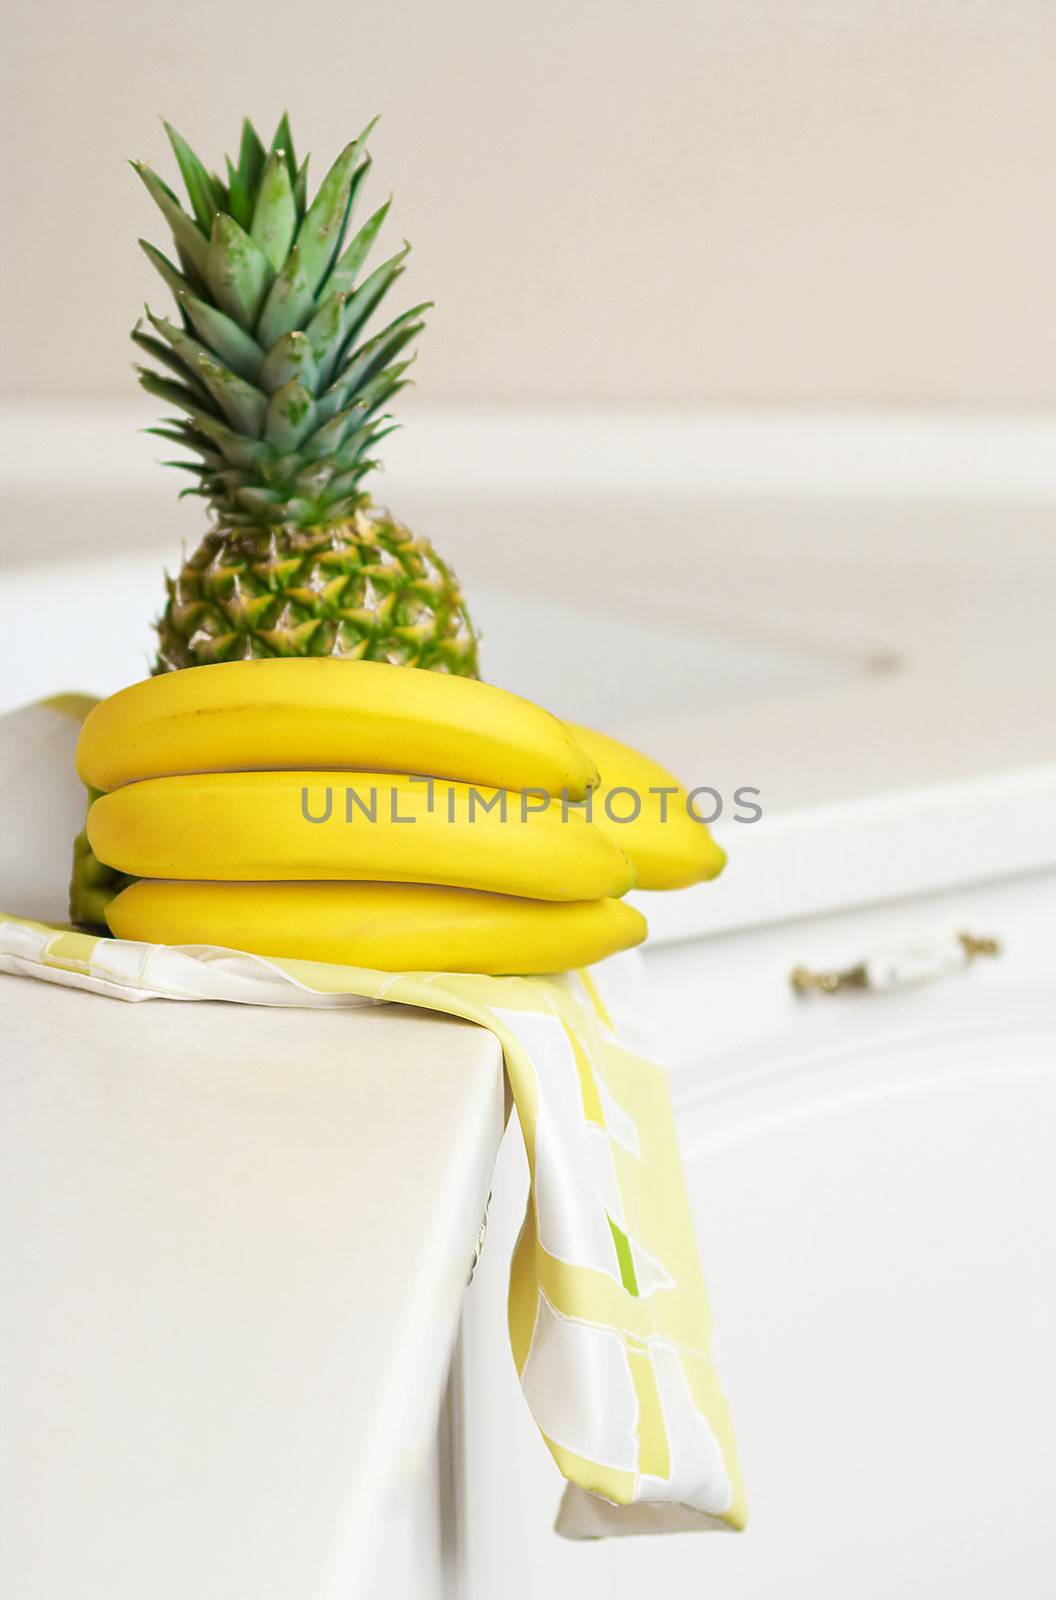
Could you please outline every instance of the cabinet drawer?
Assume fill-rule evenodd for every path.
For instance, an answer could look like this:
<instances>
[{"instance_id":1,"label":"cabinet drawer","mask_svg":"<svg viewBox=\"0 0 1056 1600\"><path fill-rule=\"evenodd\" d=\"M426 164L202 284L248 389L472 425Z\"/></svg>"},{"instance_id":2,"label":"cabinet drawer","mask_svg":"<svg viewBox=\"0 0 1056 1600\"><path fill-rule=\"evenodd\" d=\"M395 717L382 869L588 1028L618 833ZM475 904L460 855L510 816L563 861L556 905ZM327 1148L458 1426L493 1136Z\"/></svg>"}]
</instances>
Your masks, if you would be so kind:
<instances>
[{"instance_id":1,"label":"cabinet drawer","mask_svg":"<svg viewBox=\"0 0 1056 1600\"><path fill-rule=\"evenodd\" d=\"M676 1109L689 1189L718 1332L717 1361L732 1402L753 1517L744 1541L720 1541L704 1554L710 1586L728 1600L791 1592L831 1600L850 1594L942 1600L987 1600L997 1571L1010 1592L1025 1596L1054 1592L1056 1555L1050 1531L1048 1442L1056 1421L1050 1342L1056 1310L1056 1173L1050 1155L1056 1118L1056 878L1006 883L650 953L654 1011L674 1066ZM847 968L883 947L948 941L960 928L999 938L1002 953L918 986L797 997L788 980L793 967Z\"/></svg>"},{"instance_id":2,"label":"cabinet drawer","mask_svg":"<svg viewBox=\"0 0 1056 1600\"><path fill-rule=\"evenodd\" d=\"M466 1300L467 1595L636 1597L710 1592L729 1600L780 1596L987 1600L997 1571L1011 1594L1040 1597L1056 1582L1048 1506L1048 1444L1056 1419L1049 1337L1056 1310L1050 1219L1056 1211L1056 1182L1049 1152L1056 1058L1053 968L1056 878L1009 883L645 952L658 1057L671 1061L677 1120L715 1326L716 1365L730 1398L749 1492L751 1521L744 1537L618 1540L585 1548L539 1537L559 1498L551 1463L528 1418L505 1344L505 1279L527 1185L519 1139L506 1140L497 1171L488 1246ZM847 967L882 945L947 938L960 927L1002 939L1002 956L912 990L796 998L788 981L794 966Z\"/></svg>"},{"instance_id":3,"label":"cabinet drawer","mask_svg":"<svg viewBox=\"0 0 1056 1600\"><path fill-rule=\"evenodd\" d=\"M783 1063L829 1050L876 1048L922 1030L991 1025L1002 1028L1033 1016L1053 1018L1056 1013L1056 872L1039 876L977 886L930 897L672 945L645 946L647 1002L659 1057L671 1067L674 1098L681 1114L703 1097L759 1068L780 1075ZM789 980L797 966L819 972L848 969L879 952L933 946L948 949L961 931L998 939L1000 954L976 959L939 978L878 993L855 989L829 994L798 994Z\"/></svg>"}]
</instances>

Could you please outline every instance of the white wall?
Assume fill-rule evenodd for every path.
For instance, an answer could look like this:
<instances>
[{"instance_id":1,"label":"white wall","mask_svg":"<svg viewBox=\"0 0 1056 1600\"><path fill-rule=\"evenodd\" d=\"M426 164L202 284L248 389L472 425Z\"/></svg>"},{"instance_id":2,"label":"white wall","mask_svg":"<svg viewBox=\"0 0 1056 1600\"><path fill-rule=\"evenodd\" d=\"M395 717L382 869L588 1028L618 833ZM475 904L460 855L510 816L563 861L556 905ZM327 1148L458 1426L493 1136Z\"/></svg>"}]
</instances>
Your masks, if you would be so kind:
<instances>
[{"instance_id":1,"label":"white wall","mask_svg":"<svg viewBox=\"0 0 1056 1600\"><path fill-rule=\"evenodd\" d=\"M1056 241L1052 173L1056 142L1056 4L1051 0L477 0L371 3L208 0L5 0L3 251L7 391L16 395L129 395L127 331L145 296L159 289L135 245L137 233L161 238L160 221L123 158L143 154L173 174L157 113L166 113L214 163L235 140L243 109L269 124L287 103L298 138L322 163L377 110L375 198L396 189L391 240L409 234L417 248L409 292L438 300L417 376L427 399L538 401L1036 404L1056 398Z\"/></svg>"}]
</instances>

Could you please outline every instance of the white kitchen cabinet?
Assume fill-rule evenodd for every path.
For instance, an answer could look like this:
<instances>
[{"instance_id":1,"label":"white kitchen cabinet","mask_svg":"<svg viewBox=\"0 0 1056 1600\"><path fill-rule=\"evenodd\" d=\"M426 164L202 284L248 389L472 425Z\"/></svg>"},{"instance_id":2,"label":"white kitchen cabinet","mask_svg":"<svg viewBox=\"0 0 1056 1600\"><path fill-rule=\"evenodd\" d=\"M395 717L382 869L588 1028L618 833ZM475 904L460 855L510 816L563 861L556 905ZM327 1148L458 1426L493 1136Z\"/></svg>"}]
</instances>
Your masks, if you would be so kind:
<instances>
[{"instance_id":1,"label":"white kitchen cabinet","mask_svg":"<svg viewBox=\"0 0 1056 1600\"><path fill-rule=\"evenodd\" d=\"M549 1457L528 1421L502 1341L502 1283L524 1178L513 1139L505 1142L492 1210L491 1245L465 1304L467 1483L465 1589L467 1600L502 1594L512 1600L717 1594L725 1600L765 1600L773 1595L984 1600L999 1588L1024 1600L1051 1594L1056 1577L1048 1446L1056 1421L1051 1345L1056 1324L1056 875L1044 875L646 951L659 1050L670 1064L680 1134L717 1330L716 1360L732 1402L752 1511L747 1533L576 1545L539 1531L556 1509L557 1489ZM943 979L892 992L796 997L787 979L794 965L849 966L878 947L923 944L962 927L999 937L1003 953Z\"/></svg>"},{"instance_id":2,"label":"white kitchen cabinet","mask_svg":"<svg viewBox=\"0 0 1056 1600\"><path fill-rule=\"evenodd\" d=\"M388 1593L438 1600L445 1561L434 1423L503 1120L501 1059L495 1038L474 1026L396 1006L317 1010L155 1000L131 1004L14 975L0 983L3 1186L3 1590L15 1600L188 1600L343 1600Z\"/></svg>"}]
</instances>

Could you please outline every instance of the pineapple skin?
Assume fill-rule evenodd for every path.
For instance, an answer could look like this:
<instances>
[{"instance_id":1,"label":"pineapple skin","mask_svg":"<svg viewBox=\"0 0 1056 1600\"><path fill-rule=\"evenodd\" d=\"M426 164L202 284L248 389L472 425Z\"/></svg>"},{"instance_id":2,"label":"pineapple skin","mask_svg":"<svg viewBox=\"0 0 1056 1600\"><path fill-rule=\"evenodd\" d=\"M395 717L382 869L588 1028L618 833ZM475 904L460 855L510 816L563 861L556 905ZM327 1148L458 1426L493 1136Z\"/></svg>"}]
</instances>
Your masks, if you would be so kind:
<instances>
[{"instance_id":1,"label":"pineapple skin","mask_svg":"<svg viewBox=\"0 0 1056 1600\"><path fill-rule=\"evenodd\" d=\"M478 641L456 577L426 538L419 536L366 500L345 521L313 527L218 527L209 532L176 577L168 580L168 601L158 625L159 647L154 673L223 661L278 656L330 656L351 660L368 660L478 677Z\"/></svg>"}]
</instances>

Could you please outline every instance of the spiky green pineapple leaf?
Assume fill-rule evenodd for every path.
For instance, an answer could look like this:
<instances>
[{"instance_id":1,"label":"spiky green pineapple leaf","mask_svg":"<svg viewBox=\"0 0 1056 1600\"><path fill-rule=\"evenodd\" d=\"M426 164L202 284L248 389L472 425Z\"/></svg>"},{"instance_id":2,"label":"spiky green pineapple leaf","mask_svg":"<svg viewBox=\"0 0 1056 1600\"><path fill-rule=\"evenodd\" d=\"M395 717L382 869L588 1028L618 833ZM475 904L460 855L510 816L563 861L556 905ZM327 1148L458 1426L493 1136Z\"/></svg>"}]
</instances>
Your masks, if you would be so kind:
<instances>
[{"instance_id":1,"label":"spiky green pineapple leaf","mask_svg":"<svg viewBox=\"0 0 1056 1600\"><path fill-rule=\"evenodd\" d=\"M167 120L163 122L164 127L181 172L197 225L206 239L210 237L213 217L223 207L224 199L222 187L207 171L197 156L180 134Z\"/></svg>"},{"instance_id":2,"label":"spiky green pineapple leaf","mask_svg":"<svg viewBox=\"0 0 1056 1600\"><path fill-rule=\"evenodd\" d=\"M257 382L265 357L265 352L252 336L235 321L217 307L189 293L179 295L179 303L202 340L226 365L250 382Z\"/></svg>"},{"instance_id":3,"label":"spiky green pineapple leaf","mask_svg":"<svg viewBox=\"0 0 1056 1600\"><path fill-rule=\"evenodd\" d=\"M317 378L317 368L311 344L305 333L293 329L276 341L267 355L259 376L260 387L270 395L292 380L296 380L314 395Z\"/></svg>"},{"instance_id":4,"label":"spiky green pineapple leaf","mask_svg":"<svg viewBox=\"0 0 1056 1600\"><path fill-rule=\"evenodd\" d=\"M172 263L164 254L148 241L141 238L138 242L149 260L158 272L179 304L182 295L188 295L192 293L190 282Z\"/></svg>"},{"instance_id":5,"label":"spiky green pineapple leaf","mask_svg":"<svg viewBox=\"0 0 1056 1600\"><path fill-rule=\"evenodd\" d=\"M138 371L140 384L148 392L185 412L190 423L197 432L212 442L231 465L248 468L259 467L261 460L267 453L267 447L261 440L241 434L229 426L191 390L184 384L163 378L151 370L140 367Z\"/></svg>"},{"instance_id":6,"label":"spiky green pineapple leaf","mask_svg":"<svg viewBox=\"0 0 1056 1600\"><path fill-rule=\"evenodd\" d=\"M263 393L253 384L248 383L204 351L196 357L195 372L216 400L226 418L241 434L256 438L260 435L267 412L267 400Z\"/></svg>"},{"instance_id":7,"label":"spiky green pineapple leaf","mask_svg":"<svg viewBox=\"0 0 1056 1600\"><path fill-rule=\"evenodd\" d=\"M346 300L342 312L338 342L332 347L330 371L341 366L346 354L392 286L405 270L404 263L410 247L406 243L403 248L366 278ZM416 308L415 315L427 307Z\"/></svg>"},{"instance_id":8,"label":"spiky green pineapple leaf","mask_svg":"<svg viewBox=\"0 0 1056 1600\"><path fill-rule=\"evenodd\" d=\"M199 403L212 404L208 391L177 351L162 340L145 333L138 325L132 332L133 342L146 354L173 373L175 378L197 394Z\"/></svg>"},{"instance_id":9,"label":"spiky green pineapple leaf","mask_svg":"<svg viewBox=\"0 0 1056 1600\"><path fill-rule=\"evenodd\" d=\"M256 332L259 343L268 348L286 333L300 328L314 303L311 287L301 259L299 246L295 243L280 273L275 277L260 315Z\"/></svg>"},{"instance_id":10,"label":"spiky green pineapple leaf","mask_svg":"<svg viewBox=\"0 0 1056 1600\"><path fill-rule=\"evenodd\" d=\"M229 158L225 158L228 177L228 211L237 223L248 231L251 225L255 198L266 159L266 153L258 134L248 118L243 118L238 162L234 165Z\"/></svg>"},{"instance_id":11,"label":"spiky green pineapple leaf","mask_svg":"<svg viewBox=\"0 0 1056 1600\"><path fill-rule=\"evenodd\" d=\"M144 428L141 431L147 434L174 442L183 443L189 443L193 431L174 425L155 424Z\"/></svg>"},{"instance_id":12,"label":"spiky green pineapple leaf","mask_svg":"<svg viewBox=\"0 0 1056 1600\"><path fill-rule=\"evenodd\" d=\"M391 207L392 201L391 195L380 208L363 224L343 254L337 260L326 282L326 292L353 291L356 278Z\"/></svg>"},{"instance_id":13,"label":"spiky green pineapple leaf","mask_svg":"<svg viewBox=\"0 0 1056 1600\"><path fill-rule=\"evenodd\" d=\"M307 209L307 184L308 170L310 157L306 156L298 171L294 186L294 196L299 218L304 216Z\"/></svg>"},{"instance_id":14,"label":"spiky green pineapple leaf","mask_svg":"<svg viewBox=\"0 0 1056 1600\"><path fill-rule=\"evenodd\" d=\"M228 215L220 212L215 218L206 257L206 280L219 307L247 330L254 327L273 278L271 266L260 247L246 231Z\"/></svg>"},{"instance_id":15,"label":"spiky green pineapple leaf","mask_svg":"<svg viewBox=\"0 0 1056 1600\"><path fill-rule=\"evenodd\" d=\"M366 451L398 429L399 424L392 420L383 418L373 427L365 427L354 430L344 442L336 455L337 461L346 469L356 469L362 460Z\"/></svg>"},{"instance_id":16,"label":"spiky green pineapple leaf","mask_svg":"<svg viewBox=\"0 0 1056 1600\"><path fill-rule=\"evenodd\" d=\"M220 420L211 399L183 381L163 377L152 369L136 365L135 369L141 386L149 393L177 407L196 419L209 417L213 421ZM208 433L208 429L202 428L203 432Z\"/></svg>"},{"instance_id":17,"label":"spiky green pineapple leaf","mask_svg":"<svg viewBox=\"0 0 1056 1600\"><path fill-rule=\"evenodd\" d=\"M347 372L345 380L350 391L354 391L369 380L422 331L425 323L420 322L411 324L398 332L388 340L368 341L360 350Z\"/></svg>"},{"instance_id":18,"label":"spiky green pineapple leaf","mask_svg":"<svg viewBox=\"0 0 1056 1600\"><path fill-rule=\"evenodd\" d=\"M351 353L338 375L348 394L356 393L395 358L424 327L424 321L418 320L422 312L430 307L431 303L426 302L403 313Z\"/></svg>"},{"instance_id":19,"label":"spiky green pineapple leaf","mask_svg":"<svg viewBox=\"0 0 1056 1600\"><path fill-rule=\"evenodd\" d=\"M207 281L208 242L194 222L183 210L175 194L153 171L146 162L134 161L130 164L140 177L169 226L182 261L189 262L201 280Z\"/></svg>"},{"instance_id":20,"label":"spiky green pineapple leaf","mask_svg":"<svg viewBox=\"0 0 1056 1600\"><path fill-rule=\"evenodd\" d=\"M311 432L315 424L315 407L313 394L294 378L275 391L268 402L262 430L266 441L278 449L295 450Z\"/></svg>"},{"instance_id":21,"label":"spiky green pineapple leaf","mask_svg":"<svg viewBox=\"0 0 1056 1600\"><path fill-rule=\"evenodd\" d=\"M233 426L246 433L255 434L259 432L265 409L264 398L255 384L247 382L222 362L202 343L164 319L153 316L148 310L147 315L152 325L183 364L192 381L201 384Z\"/></svg>"},{"instance_id":22,"label":"spiky green pineapple leaf","mask_svg":"<svg viewBox=\"0 0 1056 1600\"><path fill-rule=\"evenodd\" d=\"M291 186L295 185L298 171L288 113L283 112L271 142L269 154L281 150L286 163Z\"/></svg>"},{"instance_id":23,"label":"spiky green pineapple leaf","mask_svg":"<svg viewBox=\"0 0 1056 1600\"><path fill-rule=\"evenodd\" d=\"M262 441L240 434L217 418L204 413L193 411L188 413L196 429L209 439L231 465L249 470L257 468L267 453L267 448Z\"/></svg>"},{"instance_id":24,"label":"spiky green pineapple leaf","mask_svg":"<svg viewBox=\"0 0 1056 1600\"><path fill-rule=\"evenodd\" d=\"M272 151L266 162L253 210L250 230L251 236L263 252L274 272L281 270L294 239L298 224L298 212L288 168L282 151Z\"/></svg>"},{"instance_id":25,"label":"spiky green pineapple leaf","mask_svg":"<svg viewBox=\"0 0 1056 1600\"><path fill-rule=\"evenodd\" d=\"M346 146L331 167L310 205L298 230L296 242L302 270L309 289L314 293L329 268L340 242L342 229L347 217L353 173L362 156L362 146L354 141Z\"/></svg>"},{"instance_id":26,"label":"spiky green pineapple leaf","mask_svg":"<svg viewBox=\"0 0 1056 1600\"><path fill-rule=\"evenodd\" d=\"M320 286L326 282L344 247L348 226L361 189L372 167L372 161L366 150L362 149L362 158L352 172L346 203L345 214L337 234L332 252Z\"/></svg>"},{"instance_id":27,"label":"spiky green pineapple leaf","mask_svg":"<svg viewBox=\"0 0 1056 1600\"><path fill-rule=\"evenodd\" d=\"M179 362L184 371L196 378L196 371L198 356L210 356L208 349L184 329L178 328L164 317L157 316L145 306L145 315L157 334L165 341L170 351Z\"/></svg>"},{"instance_id":28,"label":"spiky green pineapple leaf","mask_svg":"<svg viewBox=\"0 0 1056 1600\"><path fill-rule=\"evenodd\" d=\"M211 446L210 441L190 426L177 424L170 426L159 425L145 428L143 432L179 445L196 453L202 459L196 469L200 471L207 467L214 478L222 477L225 465L223 457Z\"/></svg>"},{"instance_id":29,"label":"spiky green pineapple leaf","mask_svg":"<svg viewBox=\"0 0 1056 1600\"><path fill-rule=\"evenodd\" d=\"M414 364L414 356L386 367L378 373L358 390L358 399L366 415L372 415L395 394L412 385L412 380L404 378L403 374Z\"/></svg>"},{"instance_id":30,"label":"spiky green pineapple leaf","mask_svg":"<svg viewBox=\"0 0 1056 1600\"><path fill-rule=\"evenodd\" d=\"M332 481L325 496L326 505L329 510L354 493L363 475L363 470L358 466L339 474Z\"/></svg>"},{"instance_id":31,"label":"spiky green pineapple leaf","mask_svg":"<svg viewBox=\"0 0 1056 1600\"><path fill-rule=\"evenodd\" d=\"M227 197L227 211L243 228L249 229L252 220L253 200L249 190L239 171L229 158L225 157L228 182Z\"/></svg>"},{"instance_id":32,"label":"spiky green pineapple leaf","mask_svg":"<svg viewBox=\"0 0 1056 1600\"><path fill-rule=\"evenodd\" d=\"M242 124L238 164L238 174L248 193L254 194L259 186L261 176L266 160L266 152L262 141L250 119L245 117Z\"/></svg>"},{"instance_id":33,"label":"spiky green pineapple leaf","mask_svg":"<svg viewBox=\"0 0 1056 1600\"><path fill-rule=\"evenodd\" d=\"M392 394L409 385L409 380L403 380L402 375L413 363L413 357L385 368L357 390L352 409L357 406L366 411L374 411ZM343 383L339 382L332 385L317 398L317 414L321 424L325 424L346 408L346 390Z\"/></svg>"},{"instance_id":34,"label":"spiky green pineapple leaf","mask_svg":"<svg viewBox=\"0 0 1056 1600\"><path fill-rule=\"evenodd\" d=\"M352 294L340 290L329 297L309 324L306 332L317 354L321 383L328 383L351 343L362 329L393 284L403 272L403 262L407 253L406 248L376 269Z\"/></svg>"},{"instance_id":35,"label":"spiky green pineapple leaf","mask_svg":"<svg viewBox=\"0 0 1056 1600\"><path fill-rule=\"evenodd\" d=\"M348 296L341 291L327 297L309 321L304 331L319 365L320 383L326 382L340 342L343 311Z\"/></svg>"},{"instance_id":36,"label":"spiky green pineapple leaf","mask_svg":"<svg viewBox=\"0 0 1056 1600\"><path fill-rule=\"evenodd\" d=\"M311 434L307 436L302 446L302 453L307 460L312 462L334 456L338 450L345 436L354 423L359 410L358 406L353 405L345 408L326 420ZM317 421L320 408L317 404Z\"/></svg>"},{"instance_id":37,"label":"spiky green pineapple leaf","mask_svg":"<svg viewBox=\"0 0 1056 1600\"><path fill-rule=\"evenodd\" d=\"M343 214L334 232L328 259L315 288L321 294L341 254L352 213L359 190L364 182L372 164L365 142L377 121L375 116L353 143L360 155L352 170L347 189Z\"/></svg>"}]
</instances>

